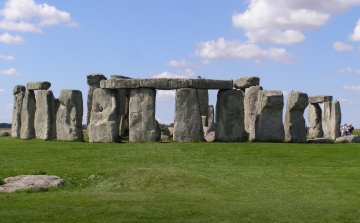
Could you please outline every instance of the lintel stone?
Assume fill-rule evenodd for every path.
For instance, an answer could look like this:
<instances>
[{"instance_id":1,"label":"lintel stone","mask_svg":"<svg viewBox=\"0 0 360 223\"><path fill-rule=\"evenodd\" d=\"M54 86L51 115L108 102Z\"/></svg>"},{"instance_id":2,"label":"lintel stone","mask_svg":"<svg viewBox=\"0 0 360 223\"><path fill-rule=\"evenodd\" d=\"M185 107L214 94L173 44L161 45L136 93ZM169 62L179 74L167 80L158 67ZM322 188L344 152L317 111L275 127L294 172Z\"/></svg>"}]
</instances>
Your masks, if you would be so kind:
<instances>
[{"instance_id":1,"label":"lintel stone","mask_svg":"<svg viewBox=\"0 0 360 223\"><path fill-rule=\"evenodd\" d=\"M189 79L189 88L209 89L222 89L226 90L227 89L233 89L233 80L218 80L210 79L198 78L196 79Z\"/></svg>"},{"instance_id":2,"label":"lintel stone","mask_svg":"<svg viewBox=\"0 0 360 223\"><path fill-rule=\"evenodd\" d=\"M328 95L316 95L318 96L314 96L307 98L309 99L309 103L319 103L328 102L332 101L333 97Z\"/></svg>"},{"instance_id":3,"label":"lintel stone","mask_svg":"<svg viewBox=\"0 0 360 223\"><path fill-rule=\"evenodd\" d=\"M234 88L239 89L244 89L248 88L252 86L256 86L260 85L260 78L256 76L246 76L237 79L233 82Z\"/></svg>"},{"instance_id":4,"label":"lintel stone","mask_svg":"<svg viewBox=\"0 0 360 223\"><path fill-rule=\"evenodd\" d=\"M140 79L111 79L107 80L103 80L100 82L100 86L101 88L110 89L122 89L136 88L140 88Z\"/></svg>"},{"instance_id":5,"label":"lintel stone","mask_svg":"<svg viewBox=\"0 0 360 223\"><path fill-rule=\"evenodd\" d=\"M166 90L171 89L188 88L189 86L189 79L183 78L150 78L148 79L140 79L140 87L145 88L164 89Z\"/></svg>"},{"instance_id":6,"label":"lintel stone","mask_svg":"<svg viewBox=\"0 0 360 223\"><path fill-rule=\"evenodd\" d=\"M51 84L50 82L46 81L43 81L39 82L30 82L26 84L26 89L29 90L48 90L50 88Z\"/></svg>"},{"instance_id":7,"label":"lintel stone","mask_svg":"<svg viewBox=\"0 0 360 223\"><path fill-rule=\"evenodd\" d=\"M25 92L26 90L25 86L21 85L16 85L15 87L14 85L13 94L14 95L15 95L21 92Z\"/></svg>"}]
</instances>

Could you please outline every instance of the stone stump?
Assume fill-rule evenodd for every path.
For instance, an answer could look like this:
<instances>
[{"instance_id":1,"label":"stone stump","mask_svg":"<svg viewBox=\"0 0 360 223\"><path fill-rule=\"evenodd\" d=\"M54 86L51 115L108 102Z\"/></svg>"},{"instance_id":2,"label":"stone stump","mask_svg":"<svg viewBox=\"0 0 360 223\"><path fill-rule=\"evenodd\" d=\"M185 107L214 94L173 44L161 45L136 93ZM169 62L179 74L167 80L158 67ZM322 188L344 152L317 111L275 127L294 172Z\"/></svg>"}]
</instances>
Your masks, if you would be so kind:
<instances>
[{"instance_id":1,"label":"stone stump","mask_svg":"<svg viewBox=\"0 0 360 223\"><path fill-rule=\"evenodd\" d=\"M21 112L21 123L20 138L25 139L30 139L35 138L34 120L35 118L36 103L35 94L33 90L27 90L25 93L22 105Z\"/></svg>"},{"instance_id":2,"label":"stone stump","mask_svg":"<svg viewBox=\"0 0 360 223\"><path fill-rule=\"evenodd\" d=\"M316 138L320 138L323 137L322 118L322 110L319 104L317 103L310 103L309 106L308 114L308 118L309 124L310 124L308 133L309 133L308 137L312 139Z\"/></svg>"},{"instance_id":3,"label":"stone stump","mask_svg":"<svg viewBox=\"0 0 360 223\"><path fill-rule=\"evenodd\" d=\"M198 94L197 89L189 88L176 89L175 104L175 112L174 121L173 140L180 142L197 141L204 141L204 136L201 117L200 113L199 98Z\"/></svg>"},{"instance_id":4,"label":"stone stump","mask_svg":"<svg viewBox=\"0 0 360 223\"><path fill-rule=\"evenodd\" d=\"M116 90L96 88L93 92L92 97L92 106L90 120L90 124L88 128L89 132L89 142L119 142L119 128L118 124L119 122L118 107L118 91Z\"/></svg>"},{"instance_id":5,"label":"stone stump","mask_svg":"<svg viewBox=\"0 0 360 223\"><path fill-rule=\"evenodd\" d=\"M93 93L95 89L100 88L100 81L103 80L107 80L107 78L102 74L98 73L95 73L87 75L87 83L89 87L88 86L87 104L87 126L89 126L90 122L91 111L92 105L92 101Z\"/></svg>"},{"instance_id":6,"label":"stone stump","mask_svg":"<svg viewBox=\"0 0 360 223\"><path fill-rule=\"evenodd\" d=\"M12 122L11 131L11 136L15 138L19 138L20 137L21 123L21 115L22 105L25 94L25 86L20 85L16 85L14 88L13 93L14 97L13 112Z\"/></svg>"},{"instance_id":7,"label":"stone stump","mask_svg":"<svg viewBox=\"0 0 360 223\"><path fill-rule=\"evenodd\" d=\"M257 109L258 97L260 90L261 92L261 87L259 86L251 86L245 89L244 108L244 121L245 129L248 133L249 135L249 140L255 140L255 125L257 114Z\"/></svg>"},{"instance_id":8,"label":"stone stump","mask_svg":"<svg viewBox=\"0 0 360 223\"><path fill-rule=\"evenodd\" d=\"M225 142L234 142L247 141L247 135L244 128L244 95L242 91L236 90L219 90L217 95L216 114L215 140Z\"/></svg>"},{"instance_id":9,"label":"stone stump","mask_svg":"<svg viewBox=\"0 0 360 223\"><path fill-rule=\"evenodd\" d=\"M83 141L82 119L83 117L83 103L82 92L78 90L61 90L60 94L59 99L60 104L56 114L56 120L57 138L58 140L75 141Z\"/></svg>"},{"instance_id":10,"label":"stone stump","mask_svg":"<svg viewBox=\"0 0 360 223\"><path fill-rule=\"evenodd\" d=\"M284 127L282 119L284 102L283 101L283 95L281 91L269 91L263 90L259 92L257 108L257 115L255 125L255 137L254 141L271 142L280 142L284 140L285 136Z\"/></svg>"},{"instance_id":11,"label":"stone stump","mask_svg":"<svg viewBox=\"0 0 360 223\"><path fill-rule=\"evenodd\" d=\"M129 110L129 142L135 142L158 141L159 139L159 133L158 129L159 127L155 118L155 110L156 90L148 88L140 88L136 89L131 89L130 95Z\"/></svg>"},{"instance_id":12,"label":"stone stump","mask_svg":"<svg viewBox=\"0 0 360 223\"><path fill-rule=\"evenodd\" d=\"M34 125L36 138L38 138L46 140L53 139L54 137L53 127L54 121L54 98L53 94L51 90L40 90L36 91L36 107Z\"/></svg>"},{"instance_id":13,"label":"stone stump","mask_svg":"<svg viewBox=\"0 0 360 223\"><path fill-rule=\"evenodd\" d=\"M328 138L329 139L334 140L340 136L340 132L341 114L340 104L337 100L332 102L324 102L323 104L322 117L322 125L324 134L324 138Z\"/></svg>"},{"instance_id":14,"label":"stone stump","mask_svg":"<svg viewBox=\"0 0 360 223\"><path fill-rule=\"evenodd\" d=\"M286 106L285 120L284 124L285 132L285 140L289 142L303 143L307 142L307 130L305 126L305 120L303 116L304 111L308 104L308 96L306 93L298 92L291 92L288 96Z\"/></svg>"}]
</instances>

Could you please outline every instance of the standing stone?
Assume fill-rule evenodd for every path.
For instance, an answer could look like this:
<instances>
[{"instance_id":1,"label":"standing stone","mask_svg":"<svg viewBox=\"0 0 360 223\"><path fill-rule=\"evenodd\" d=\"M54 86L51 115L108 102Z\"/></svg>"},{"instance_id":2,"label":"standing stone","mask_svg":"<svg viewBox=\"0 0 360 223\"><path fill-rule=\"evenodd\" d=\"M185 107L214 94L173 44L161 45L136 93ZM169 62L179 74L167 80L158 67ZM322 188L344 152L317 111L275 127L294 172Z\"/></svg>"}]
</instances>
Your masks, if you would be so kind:
<instances>
[{"instance_id":1,"label":"standing stone","mask_svg":"<svg viewBox=\"0 0 360 223\"><path fill-rule=\"evenodd\" d=\"M258 97L260 90L261 92L261 87L259 86L253 86L245 89L244 108L244 121L245 129L248 133L249 135L249 140L255 140L255 126L257 114L257 109Z\"/></svg>"},{"instance_id":2,"label":"standing stone","mask_svg":"<svg viewBox=\"0 0 360 223\"><path fill-rule=\"evenodd\" d=\"M53 94L51 90L38 90L36 93L36 105L35 118L34 125L36 138L38 138L46 140L53 139L54 137L53 131L54 117L54 98Z\"/></svg>"},{"instance_id":3,"label":"standing stone","mask_svg":"<svg viewBox=\"0 0 360 223\"><path fill-rule=\"evenodd\" d=\"M98 88L93 91L92 98L92 106L90 119L89 132L89 142L119 142L119 125L118 105L118 90L104 89Z\"/></svg>"},{"instance_id":4,"label":"standing stone","mask_svg":"<svg viewBox=\"0 0 360 223\"><path fill-rule=\"evenodd\" d=\"M156 90L148 88L140 88L136 89L131 89L130 97L129 110L129 141L132 142L158 141L159 127L155 119L155 110Z\"/></svg>"},{"instance_id":5,"label":"standing stone","mask_svg":"<svg viewBox=\"0 0 360 223\"><path fill-rule=\"evenodd\" d=\"M209 105L208 108L208 122L207 120L208 127L208 131L213 131L214 119L214 109L213 105Z\"/></svg>"},{"instance_id":6,"label":"standing stone","mask_svg":"<svg viewBox=\"0 0 360 223\"><path fill-rule=\"evenodd\" d=\"M209 97L208 89L198 89L199 102L200 110L200 114L201 116L205 116L207 118L208 116ZM208 126L207 120L203 124L204 126ZM197 78L201 78L199 75Z\"/></svg>"},{"instance_id":7,"label":"standing stone","mask_svg":"<svg viewBox=\"0 0 360 223\"><path fill-rule=\"evenodd\" d=\"M21 112L21 123L20 138L25 139L31 139L35 137L34 120L35 116L36 104L35 94L33 90L27 90L24 97Z\"/></svg>"},{"instance_id":8,"label":"standing stone","mask_svg":"<svg viewBox=\"0 0 360 223\"><path fill-rule=\"evenodd\" d=\"M25 94L25 86L17 85L16 85L13 90L14 96L13 113L11 131L11 136L15 138L19 138L20 137L21 123L21 115L22 105Z\"/></svg>"},{"instance_id":9,"label":"standing stone","mask_svg":"<svg viewBox=\"0 0 360 223\"><path fill-rule=\"evenodd\" d=\"M284 102L283 101L283 95L281 91L269 91L263 90L259 92L257 108L257 116L255 124L255 137L254 141L273 142L278 142L283 141L285 137L284 126L282 120Z\"/></svg>"},{"instance_id":10,"label":"standing stone","mask_svg":"<svg viewBox=\"0 0 360 223\"><path fill-rule=\"evenodd\" d=\"M304 111L308 104L308 96L306 93L298 92L291 92L288 96L286 105L285 124L284 122L285 134L285 140L290 142L294 142L301 143L307 142L307 131L305 125L305 120L303 116Z\"/></svg>"},{"instance_id":11,"label":"standing stone","mask_svg":"<svg viewBox=\"0 0 360 223\"><path fill-rule=\"evenodd\" d=\"M125 115L121 115L120 119L119 130L120 136L125 136L125 126L126 124L125 119Z\"/></svg>"},{"instance_id":12,"label":"standing stone","mask_svg":"<svg viewBox=\"0 0 360 223\"><path fill-rule=\"evenodd\" d=\"M320 138L323 137L322 118L322 110L319 104L317 103L311 103L309 104L308 119L310 125L309 128L309 135L308 137L312 139L316 138Z\"/></svg>"},{"instance_id":13,"label":"standing stone","mask_svg":"<svg viewBox=\"0 0 360 223\"><path fill-rule=\"evenodd\" d=\"M242 91L234 90L219 90L217 95L216 114L215 140L225 142L235 142L246 141L248 137L244 129L244 95Z\"/></svg>"},{"instance_id":14,"label":"standing stone","mask_svg":"<svg viewBox=\"0 0 360 223\"><path fill-rule=\"evenodd\" d=\"M103 80L107 80L107 78L102 74L96 73L91 74L87 75L87 83L89 87L88 89L87 102L87 126L89 126L90 122L91 111L92 105L92 101L93 93L96 88L100 88L100 81Z\"/></svg>"},{"instance_id":15,"label":"standing stone","mask_svg":"<svg viewBox=\"0 0 360 223\"><path fill-rule=\"evenodd\" d=\"M200 114L199 99L197 89L184 88L182 89L177 89L175 99L175 114L174 121L173 140L178 142L199 141L204 141L204 136L201 117Z\"/></svg>"},{"instance_id":16,"label":"standing stone","mask_svg":"<svg viewBox=\"0 0 360 223\"><path fill-rule=\"evenodd\" d=\"M119 93L119 101L118 105L119 109L119 115L125 115L126 101L126 89L118 89ZM130 79L130 77L123 76L119 75L110 75L110 79Z\"/></svg>"},{"instance_id":17,"label":"standing stone","mask_svg":"<svg viewBox=\"0 0 360 223\"><path fill-rule=\"evenodd\" d=\"M340 136L341 111L339 101L335 101L333 102L324 102L323 104L322 117L322 125L324 134L324 138L328 138L329 139L334 140Z\"/></svg>"},{"instance_id":18,"label":"standing stone","mask_svg":"<svg viewBox=\"0 0 360 223\"><path fill-rule=\"evenodd\" d=\"M57 112L60 106L59 98L54 98L54 118L53 122L54 120L53 127L53 134L54 138L57 138L57 123L56 125L57 117Z\"/></svg>"},{"instance_id":19,"label":"standing stone","mask_svg":"<svg viewBox=\"0 0 360 223\"><path fill-rule=\"evenodd\" d=\"M82 92L78 90L61 90L59 98L60 105L56 115L57 137L58 140L77 141L83 141L82 121L83 113L83 103Z\"/></svg>"}]
</instances>

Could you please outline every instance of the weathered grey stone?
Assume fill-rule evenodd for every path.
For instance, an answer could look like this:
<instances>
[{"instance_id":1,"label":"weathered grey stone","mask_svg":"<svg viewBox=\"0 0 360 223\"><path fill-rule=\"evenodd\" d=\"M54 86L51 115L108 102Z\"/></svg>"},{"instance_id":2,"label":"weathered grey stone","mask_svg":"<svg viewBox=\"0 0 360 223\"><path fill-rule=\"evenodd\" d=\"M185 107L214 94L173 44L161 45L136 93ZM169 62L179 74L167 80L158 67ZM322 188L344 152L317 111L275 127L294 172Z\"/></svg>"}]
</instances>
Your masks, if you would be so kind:
<instances>
[{"instance_id":1,"label":"weathered grey stone","mask_svg":"<svg viewBox=\"0 0 360 223\"><path fill-rule=\"evenodd\" d=\"M90 125L88 126L88 130L89 142L119 142L119 126L118 103L118 91L116 90L98 88L94 90L92 98L92 105L90 121Z\"/></svg>"},{"instance_id":2,"label":"weathered grey stone","mask_svg":"<svg viewBox=\"0 0 360 223\"><path fill-rule=\"evenodd\" d=\"M308 115L308 119L310 126L309 125L308 137L312 139L313 138L320 138L323 136L322 119L322 110L319 104L317 103L310 103L309 106Z\"/></svg>"},{"instance_id":3,"label":"weathered grey stone","mask_svg":"<svg viewBox=\"0 0 360 223\"><path fill-rule=\"evenodd\" d=\"M211 131L209 132L205 135L205 139L207 142L211 142L215 141L215 131Z\"/></svg>"},{"instance_id":4,"label":"weathered grey stone","mask_svg":"<svg viewBox=\"0 0 360 223\"><path fill-rule=\"evenodd\" d=\"M232 90L219 90L217 97L216 112L216 116L215 141L231 142L235 142L246 141L248 136L244 128L244 95L242 91Z\"/></svg>"},{"instance_id":5,"label":"weathered grey stone","mask_svg":"<svg viewBox=\"0 0 360 223\"><path fill-rule=\"evenodd\" d=\"M158 130L158 125L155 119L155 108L156 90L147 88L140 88L131 90L129 108L129 141L132 142L158 141L159 137L160 130Z\"/></svg>"},{"instance_id":6,"label":"weathered grey stone","mask_svg":"<svg viewBox=\"0 0 360 223\"><path fill-rule=\"evenodd\" d=\"M244 121L245 131L247 131L249 135L249 140L255 140L255 125L257 114L257 109L258 97L260 90L261 92L261 87L259 86L252 86L250 87L245 89L244 108Z\"/></svg>"},{"instance_id":7,"label":"weathered grey stone","mask_svg":"<svg viewBox=\"0 0 360 223\"><path fill-rule=\"evenodd\" d=\"M284 104L283 99L283 95L281 91L268 91L264 90L259 92L257 108L257 116L255 126L255 137L254 141L273 142L279 142L284 140L285 136L284 130L284 126L282 120L283 108Z\"/></svg>"},{"instance_id":8,"label":"weathered grey stone","mask_svg":"<svg viewBox=\"0 0 360 223\"><path fill-rule=\"evenodd\" d=\"M47 90L51 87L51 83L47 81L43 81L41 82L30 82L26 84L26 89L29 90Z\"/></svg>"},{"instance_id":9,"label":"weathered grey stone","mask_svg":"<svg viewBox=\"0 0 360 223\"><path fill-rule=\"evenodd\" d=\"M119 101L118 105L119 111L119 116L125 115L127 113L126 109L127 107L126 103L127 103L126 93L126 89L118 89L119 93ZM110 75L110 79L130 79L130 77L123 76L119 75Z\"/></svg>"},{"instance_id":10,"label":"weathered grey stone","mask_svg":"<svg viewBox=\"0 0 360 223\"><path fill-rule=\"evenodd\" d=\"M13 113L12 120L11 132L11 136L15 138L19 138L20 137L21 123L21 114L23 101L25 94L24 92L20 92L14 95Z\"/></svg>"},{"instance_id":11,"label":"weathered grey stone","mask_svg":"<svg viewBox=\"0 0 360 223\"><path fill-rule=\"evenodd\" d=\"M198 79L189 79L189 88L206 89L233 89L233 80L219 80L200 78L196 78Z\"/></svg>"},{"instance_id":12,"label":"weathered grey stone","mask_svg":"<svg viewBox=\"0 0 360 223\"><path fill-rule=\"evenodd\" d=\"M207 117L205 116L201 116L202 124L203 127L206 127L207 125Z\"/></svg>"},{"instance_id":13,"label":"weathered grey stone","mask_svg":"<svg viewBox=\"0 0 360 223\"><path fill-rule=\"evenodd\" d=\"M333 143L333 141L329 139L325 138L315 138L313 139L308 139L308 141L306 142L311 143Z\"/></svg>"},{"instance_id":14,"label":"weathered grey stone","mask_svg":"<svg viewBox=\"0 0 360 223\"><path fill-rule=\"evenodd\" d=\"M35 117L36 103L35 95L34 91L30 90L27 90L24 97L22 106L21 115L21 123L20 138L25 139L31 139L35 137L34 121Z\"/></svg>"},{"instance_id":15,"label":"weathered grey stone","mask_svg":"<svg viewBox=\"0 0 360 223\"><path fill-rule=\"evenodd\" d=\"M15 95L22 92L25 93L26 89L25 86L21 85L16 85L13 90L13 95Z\"/></svg>"},{"instance_id":16,"label":"weathered grey stone","mask_svg":"<svg viewBox=\"0 0 360 223\"><path fill-rule=\"evenodd\" d=\"M285 140L289 142L293 142L302 143L307 142L307 130L305 124L305 120L303 116L304 111L308 104L308 96L306 93L298 92L291 92L288 96L286 106L285 120L284 124L285 134Z\"/></svg>"},{"instance_id":17,"label":"weathered grey stone","mask_svg":"<svg viewBox=\"0 0 360 223\"><path fill-rule=\"evenodd\" d=\"M332 96L324 95L317 95L319 96L314 96L307 98L309 99L309 103L316 103L331 102L333 98Z\"/></svg>"},{"instance_id":18,"label":"weathered grey stone","mask_svg":"<svg viewBox=\"0 0 360 223\"><path fill-rule=\"evenodd\" d=\"M59 98L60 105L57 112L56 116L57 136L57 140L74 141L83 141L82 121L83 113L83 103L82 92L78 90L61 90Z\"/></svg>"},{"instance_id":19,"label":"weathered grey stone","mask_svg":"<svg viewBox=\"0 0 360 223\"><path fill-rule=\"evenodd\" d=\"M174 128L175 127L169 127L171 126L168 127L169 133L169 137L172 138L173 138Z\"/></svg>"},{"instance_id":20,"label":"weathered grey stone","mask_svg":"<svg viewBox=\"0 0 360 223\"><path fill-rule=\"evenodd\" d=\"M36 107L34 125L36 138L38 138L46 140L52 139L54 138L53 131L54 117L54 98L53 94L51 90L38 90L36 93Z\"/></svg>"},{"instance_id":21,"label":"weathered grey stone","mask_svg":"<svg viewBox=\"0 0 360 223\"><path fill-rule=\"evenodd\" d=\"M214 121L214 109L213 105L209 105L208 108L208 119L207 124L208 130L212 131L216 129L213 127Z\"/></svg>"},{"instance_id":22,"label":"weathered grey stone","mask_svg":"<svg viewBox=\"0 0 360 223\"><path fill-rule=\"evenodd\" d=\"M120 136L125 136L125 125L126 127L125 115L121 115L120 118L119 130Z\"/></svg>"},{"instance_id":23,"label":"weathered grey stone","mask_svg":"<svg viewBox=\"0 0 360 223\"><path fill-rule=\"evenodd\" d=\"M167 135L161 135L161 141L165 141L169 140L169 136Z\"/></svg>"},{"instance_id":24,"label":"weathered grey stone","mask_svg":"<svg viewBox=\"0 0 360 223\"><path fill-rule=\"evenodd\" d=\"M140 79L140 87L145 88L163 89L166 90L184 88L188 88L189 86L189 79L185 78L151 78L149 79Z\"/></svg>"},{"instance_id":25,"label":"weathered grey stone","mask_svg":"<svg viewBox=\"0 0 360 223\"><path fill-rule=\"evenodd\" d=\"M244 89L248 88L252 86L259 86L260 84L260 78L255 76L245 76L247 77L242 77L237 79L233 82L234 88L239 89Z\"/></svg>"},{"instance_id":26,"label":"weathered grey stone","mask_svg":"<svg viewBox=\"0 0 360 223\"><path fill-rule=\"evenodd\" d=\"M47 188L52 187L57 187L63 184L64 180L60 179L58 176L40 175L19 175L21 176L9 177L4 179L5 184L0 186L0 192L13 192L17 190L35 189L36 190L47 190Z\"/></svg>"},{"instance_id":27,"label":"weathered grey stone","mask_svg":"<svg viewBox=\"0 0 360 223\"><path fill-rule=\"evenodd\" d=\"M328 102L324 102L323 104L322 117L322 126L324 134L324 138L328 138L332 140L334 140L340 136L340 131L341 115L341 111L339 102L338 101L330 102L332 101Z\"/></svg>"},{"instance_id":28,"label":"weathered grey stone","mask_svg":"<svg viewBox=\"0 0 360 223\"><path fill-rule=\"evenodd\" d=\"M160 141L161 139L161 130L159 124L157 120L155 120L155 125L156 133L156 137L155 141Z\"/></svg>"},{"instance_id":29,"label":"weathered grey stone","mask_svg":"<svg viewBox=\"0 0 360 223\"><path fill-rule=\"evenodd\" d=\"M57 138L57 129L56 125L57 127L56 121L57 123L57 113L60 106L59 98L54 98L54 118L53 122L54 120L53 127L53 137L56 138Z\"/></svg>"},{"instance_id":30,"label":"weathered grey stone","mask_svg":"<svg viewBox=\"0 0 360 223\"><path fill-rule=\"evenodd\" d=\"M175 99L175 114L174 121L173 140L178 142L199 141L204 141L204 136L200 114L199 101L198 93L196 89L184 88L182 89L177 89Z\"/></svg>"},{"instance_id":31,"label":"weathered grey stone","mask_svg":"<svg viewBox=\"0 0 360 223\"><path fill-rule=\"evenodd\" d=\"M7 131L0 131L0 137L9 136L10 136L10 133Z\"/></svg>"},{"instance_id":32,"label":"weathered grey stone","mask_svg":"<svg viewBox=\"0 0 360 223\"><path fill-rule=\"evenodd\" d=\"M140 88L140 79L110 79L108 80L103 80L100 82L100 86L101 88L110 89L129 89Z\"/></svg>"},{"instance_id":33,"label":"weathered grey stone","mask_svg":"<svg viewBox=\"0 0 360 223\"><path fill-rule=\"evenodd\" d=\"M100 81L103 80L107 80L107 78L102 74L98 73L95 73L87 75L87 82L89 86L88 90L87 101L87 129L90 124L90 120L92 104L92 99L93 93L95 89L100 88Z\"/></svg>"},{"instance_id":34,"label":"weathered grey stone","mask_svg":"<svg viewBox=\"0 0 360 223\"><path fill-rule=\"evenodd\" d=\"M335 141L335 142L340 143L360 143L360 136L356 135L348 135L350 136L345 136L337 138Z\"/></svg>"},{"instance_id":35,"label":"weathered grey stone","mask_svg":"<svg viewBox=\"0 0 360 223\"><path fill-rule=\"evenodd\" d=\"M205 126L208 126L207 119L208 115L209 97L208 90L206 89L198 89L199 101L200 114L201 116L205 116L206 118L205 122Z\"/></svg>"}]
</instances>

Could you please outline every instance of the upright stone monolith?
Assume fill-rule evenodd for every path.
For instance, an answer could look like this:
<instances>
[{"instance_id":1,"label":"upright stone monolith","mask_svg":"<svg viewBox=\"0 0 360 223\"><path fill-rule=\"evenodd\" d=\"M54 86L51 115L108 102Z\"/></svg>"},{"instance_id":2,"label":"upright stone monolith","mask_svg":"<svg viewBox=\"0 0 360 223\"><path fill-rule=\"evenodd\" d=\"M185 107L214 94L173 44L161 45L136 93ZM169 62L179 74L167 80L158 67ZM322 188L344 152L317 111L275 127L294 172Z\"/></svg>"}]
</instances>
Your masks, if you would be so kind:
<instances>
[{"instance_id":1,"label":"upright stone monolith","mask_svg":"<svg viewBox=\"0 0 360 223\"><path fill-rule=\"evenodd\" d=\"M200 114L199 98L198 94L197 89L189 88L176 89L175 104L175 110L174 125L173 140L178 142L199 141L204 141L204 136L201 117Z\"/></svg>"},{"instance_id":2,"label":"upright stone monolith","mask_svg":"<svg viewBox=\"0 0 360 223\"><path fill-rule=\"evenodd\" d=\"M255 125L255 137L254 141L273 142L279 142L284 140L285 136L284 130L284 126L282 120L284 102L283 101L283 95L281 91L269 91L263 90L259 92L257 108L257 115Z\"/></svg>"},{"instance_id":3,"label":"upright stone monolith","mask_svg":"<svg viewBox=\"0 0 360 223\"><path fill-rule=\"evenodd\" d=\"M207 120L208 127L208 131L214 131L215 129L213 128L214 124L214 109L213 105L209 105L208 108L208 122Z\"/></svg>"},{"instance_id":4,"label":"upright stone monolith","mask_svg":"<svg viewBox=\"0 0 360 223\"><path fill-rule=\"evenodd\" d=\"M83 141L82 121L83 115L83 103L82 92L78 90L61 90L59 98L60 105L57 111L56 117L57 135L57 140L76 141Z\"/></svg>"},{"instance_id":5,"label":"upright stone monolith","mask_svg":"<svg viewBox=\"0 0 360 223\"><path fill-rule=\"evenodd\" d=\"M57 112L60 106L59 98L54 98L54 118L53 122L54 120L53 127L53 134L54 138L57 138L57 129L56 125L58 124L56 124L57 118L56 119L57 115Z\"/></svg>"},{"instance_id":6,"label":"upright stone monolith","mask_svg":"<svg viewBox=\"0 0 360 223\"><path fill-rule=\"evenodd\" d=\"M156 90L148 88L140 88L136 89L131 89L130 95L129 110L129 142L135 142L158 141L159 139L158 134L159 134L157 121L155 119L155 110Z\"/></svg>"},{"instance_id":7,"label":"upright stone monolith","mask_svg":"<svg viewBox=\"0 0 360 223\"><path fill-rule=\"evenodd\" d=\"M322 125L324 134L324 138L328 138L329 139L334 140L340 136L340 132L341 112L340 105L338 101L332 101L334 102L329 101L331 102L324 102L323 104L322 117Z\"/></svg>"},{"instance_id":8,"label":"upright stone monolith","mask_svg":"<svg viewBox=\"0 0 360 223\"><path fill-rule=\"evenodd\" d=\"M255 125L257 114L257 109L256 111L258 101L258 97L260 90L261 92L261 87L259 86L252 86L245 89L244 108L244 121L245 129L248 133L249 135L249 140L255 140Z\"/></svg>"},{"instance_id":9,"label":"upright stone monolith","mask_svg":"<svg viewBox=\"0 0 360 223\"><path fill-rule=\"evenodd\" d=\"M100 81L103 80L107 80L107 78L102 74L98 73L95 73L87 75L87 83L89 87L88 89L87 102L87 126L89 126L90 122L91 111L92 105L92 101L93 93L95 89L100 88Z\"/></svg>"},{"instance_id":10,"label":"upright stone monolith","mask_svg":"<svg viewBox=\"0 0 360 223\"><path fill-rule=\"evenodd\" d=\"M305 124L305 120L303 116L304 111L308 104L308 96L306 93L298 92L291 92L288 96L286 106L285 120L284 124L285 134L285 140L289 142L303 143L307 141L307 130Z\"/></svg>"},{"instance_id":11,"label":"upright stone monolith","mask_svg":"<svg viewBox=\"0 0 360 223\"><path fill-rule=\"evenodd\" d=\"M31 139L35 137L34 120L35 116L36 104L35 94L33 90L27 90L24 97L21 110L21 123L20 138L25 139Z\"/></svg>"},{"instance_id":12,"label":"upright stone monolith","mask_svg":"<svg viewBox=\"0 0 360 223\"><path fill-rule=\"evenodd\" d=\"M54 121L54 98L53 94L51 90L40 90L36 91L36 107L34 125L36 138L38 138L46 140L53 139L54 137L53 127Z\"/></svg>"},{"instance_id":13,"label":"upright stone monolith","mask_svg":"<svg viewBox=\"0 0 360 223\"><path fill-rule=\"evenodd\" d=\"M217 95L216 114L215 140L225 142L234 142L247 141L248 137L245 131L244 126L244 92L237 90L219 90Z\"/></svg>"},{"instance_id":14,"label":"upright stone monolith","mask_svg":"<svg viewBox=\"0 0 360 223\"><path fill-rule=\"evenodd\" d=\"M19 138L20 137L21 123L21 115L22 105L25 94L25 86L20 85L16 85L14 88L13 93L14 97L13 112L12 122L11 131L11 136L15 138Z\"/></svg>"},{"instance_id":15,"label":"upright stone monolith","mask_svg":"<svg viewBox=\"0 0 360 223\"><path fill-rule=\"evenodd\" d=\"M319 104L317 103L310 103L309 106L308 115L308 119L310 126L309 125L308 137L311 139L317 138L321 138L323 137L322 118L322 110Z\"/></svg>"},{"instance_id":16,"label":"upright stone monolith","mask_svg":"<svg viewBox=\"0 0 360 223\"><path fill-rule=\"evenodd\" d=\"M88 126L89 134L89 142L119 142L119 125L118 104L118 90L96 88L93 92L92 97L92 106L90 120L90 125Z\"/></svg>"},{"instance_id":17,"label":"upright stone monolith","mask_svg":"<svg viewBox=\"0 0 360 223\"><path fill-rule=\"evenodd\" d=\"M209 97L208 89L197 89L198 91L199 100L200 114L201 116L205 116L206 118L205 123L203 123L204 126L208 126L207 119L208 115ZM201 76L196 77L198 78L201 79Z\"/></svg>"}]
</instances>

